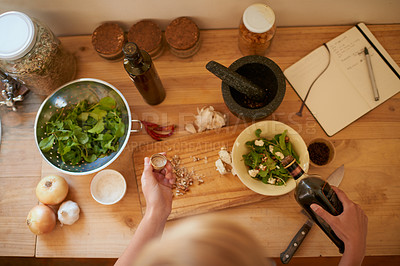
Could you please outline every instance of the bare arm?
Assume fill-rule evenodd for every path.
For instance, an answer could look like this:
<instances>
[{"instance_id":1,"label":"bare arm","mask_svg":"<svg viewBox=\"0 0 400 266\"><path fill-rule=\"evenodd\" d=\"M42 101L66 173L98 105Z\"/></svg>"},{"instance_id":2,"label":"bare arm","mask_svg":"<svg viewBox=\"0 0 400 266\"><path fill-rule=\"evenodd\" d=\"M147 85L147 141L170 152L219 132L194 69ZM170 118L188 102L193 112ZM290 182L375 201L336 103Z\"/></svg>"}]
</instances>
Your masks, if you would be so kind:
<instances>
[{"instance_id":1,"label":"bare arm","mask_svg":"<svg viewBox=\"0 0 400 266\"><path fill-rule=\"evenodd\" d=\"M153 239L161 236L172 207L172 192L171 188L175 181L172 171L172 167L170 163L160 172L155 172L151 166L149 158L147 156L144 161L144 170L141 178L143 194L146 200L146 212L127 248L115 264L116 266L131 265L147 242Z\"/></svg>"},{"instance_id":2,"label":"bare arm","mask_svg":"<svg viewBox=\"0 0 400 266\"><path fill-rule=\"evenodd\" d=\"M350 200L343 191L335 187L333 187L343 205L343 213L337 216L333 216L317 205L314 204L310 207L330 225L336 234L345 244L345 250L339 264L341 266L350 266L361 265L365 255L368 219L361 207Z\"/></svg>"}]
</instances>

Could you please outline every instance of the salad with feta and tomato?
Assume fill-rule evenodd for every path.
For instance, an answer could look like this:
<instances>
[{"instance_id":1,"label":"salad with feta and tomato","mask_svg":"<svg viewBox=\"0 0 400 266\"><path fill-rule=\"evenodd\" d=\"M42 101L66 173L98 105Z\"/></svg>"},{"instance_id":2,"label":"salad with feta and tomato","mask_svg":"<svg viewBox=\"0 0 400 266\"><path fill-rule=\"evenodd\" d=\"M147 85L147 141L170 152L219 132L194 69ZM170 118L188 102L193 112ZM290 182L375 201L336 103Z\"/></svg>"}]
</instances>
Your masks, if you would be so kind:
<instances>
[{"instance_id":1,"label":"salad with feta and tomato","mask_svg":"<svg viewBox=\"0 0 400 266\"><path fill-rule=\"evenodd\" d=\"M283 167L281 160L288 155L292 155L299 164L299 157L296 153L293 148L286 130L283 133L275 135L271 140L261 137L261 129L257 129L255 132L257 139L246 142L246 146L250 149L249 153L243 155L245 165L249 167L248 173L251 177L259 180L266 184L269 184L279 186L285 185L291 176L287 170Z\"/></svg>"}]
</instances>

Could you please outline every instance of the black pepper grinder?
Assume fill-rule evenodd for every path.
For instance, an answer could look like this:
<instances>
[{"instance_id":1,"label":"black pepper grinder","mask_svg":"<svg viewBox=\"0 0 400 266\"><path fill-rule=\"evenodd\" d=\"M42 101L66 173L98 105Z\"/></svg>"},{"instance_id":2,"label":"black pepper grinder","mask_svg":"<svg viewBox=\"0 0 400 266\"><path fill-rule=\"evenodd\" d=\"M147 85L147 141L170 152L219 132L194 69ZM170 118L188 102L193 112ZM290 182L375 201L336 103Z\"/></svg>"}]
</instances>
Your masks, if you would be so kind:
<instances>
[{"instance_id":1,"label":"black pepper grinder","mask_svg":"<svg viewBox=\"0 0 400 266\"><path fill-rule=\"evenodd\" d=\"M124 67L130 77L139 91L143 98L148 104L152 105L156 105L160 103L165 99L166 93L155 67L149 54L145 51L140 49L134 42L129 42L124 45L123 51L125 55L124 63Z\"/></svg>"}]
</instances>

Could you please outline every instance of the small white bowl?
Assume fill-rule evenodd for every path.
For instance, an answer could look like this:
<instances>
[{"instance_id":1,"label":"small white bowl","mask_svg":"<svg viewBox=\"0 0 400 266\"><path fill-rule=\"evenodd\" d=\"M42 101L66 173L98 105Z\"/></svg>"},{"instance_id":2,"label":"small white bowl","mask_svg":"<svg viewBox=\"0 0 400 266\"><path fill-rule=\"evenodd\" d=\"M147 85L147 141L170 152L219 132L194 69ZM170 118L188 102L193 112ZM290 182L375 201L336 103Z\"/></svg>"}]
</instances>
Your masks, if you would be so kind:
<instances>
[{"instance_id":1,"label":"small white bowl","mask_svg":"<svg viewBox=\"0 0 400 266\"><path fill-rule=\"evenodd\" d=\"M245 144L247 141L251 141L257 138L255 135L256 128L262 130L261 136L268 139L272 139L276 134L280 134L287 130L287 136L289 136L294 149L299 156L301 168L307 173L309 166L309 156L306 144L298 132L297 132L286 124L276 121L262 121L252 124L241 132L235 141L232 151L232 158L234 170L243 184L253 191L266 196L279 196L291 192L296 186L296 181L292 178L289 179L286 185L282 186L277 186L264 183L251 177L248 173L248 168L245 164L242 155L246 154L250 151Z\"/></svg>"},{"instance_id":2,"label":"small white bowl","mask_svg":"<svg viewBox=\"0 0 400 266\"><path fill-rule=\"evenodd\" d=\"M94 176L91 181L90 187L90 191L93 198L99 203L105 205L111 205L116 203L120 201L124 196L126 192L127 185L124 177L117 171L109 169L101 171Z\"/></svg>"}]
</instances>

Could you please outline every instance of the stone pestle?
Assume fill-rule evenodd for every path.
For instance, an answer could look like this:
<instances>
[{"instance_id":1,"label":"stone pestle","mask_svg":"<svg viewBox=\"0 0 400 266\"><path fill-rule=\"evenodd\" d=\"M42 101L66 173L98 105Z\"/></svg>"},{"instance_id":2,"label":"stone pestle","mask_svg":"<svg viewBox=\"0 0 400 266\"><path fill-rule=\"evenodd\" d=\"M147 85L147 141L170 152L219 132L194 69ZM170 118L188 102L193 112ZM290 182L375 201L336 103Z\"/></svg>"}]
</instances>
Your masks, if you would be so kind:
<instances>
[{"instance_id":1,"label":"stone pestle","mask_svg":"<svg viewBox=\"0 0 400 266\"><path fill-rule=\"evenodd\" d=\"M265 98L267 93L266 89L264 89L255 84L243 76L232 70L214 61L207 62L206 69L208 70L228 85L234 89L245 95L251 99L255 101L262 102Z\"/></svg>"}]
</instances>

